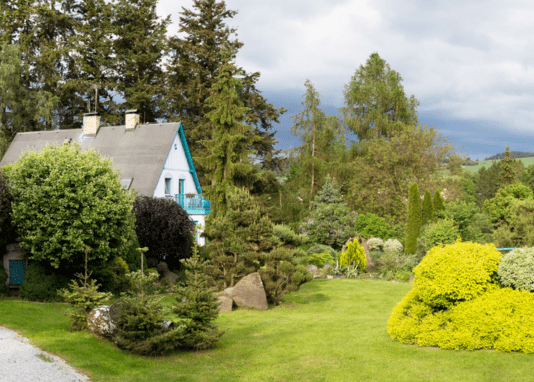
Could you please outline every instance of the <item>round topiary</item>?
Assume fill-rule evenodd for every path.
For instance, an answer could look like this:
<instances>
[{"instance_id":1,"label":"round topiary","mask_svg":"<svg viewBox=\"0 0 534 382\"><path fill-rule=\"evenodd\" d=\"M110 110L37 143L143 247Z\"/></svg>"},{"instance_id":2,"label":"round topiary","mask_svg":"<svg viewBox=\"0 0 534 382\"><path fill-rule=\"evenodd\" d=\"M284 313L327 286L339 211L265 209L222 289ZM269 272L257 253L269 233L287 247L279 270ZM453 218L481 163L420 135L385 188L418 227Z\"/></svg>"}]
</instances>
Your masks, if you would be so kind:
<instances>
[{"instance_id":1,"label":"round topiary","mask_svg":"<svg viewBox=\"0 0 534 382\"><path fill-rule=\"evenodd\" d=\"M33 301L43 301L47 302L60 300L60 298L57 294L57 289L69 289L70 277L60 274L58 270L53 268L48 264L35 261L30 261L27 268L24 278L19 290L21 298Z\"/></svg>"},{"instance_id":2,"label":"round topiary","mask_svg":"<svg viewBox=\"0 0 534 382\"><path fill-rule=\"evenodd\" d=\"M162 275L167 271L169 270L167 263L163 262L161 262L156 266L156 270Z\"/></svg>"},{"instance_id":3,"label":"round topiary","mask_svg":"<svg viewBox=\"0 0 534 382\"><path fill-rule=\"evenodd\" d=\"M517 248L503 256L498 268L498 273L501 283L505 286L520 290L534 291L534 248Z\"/></svg>"},{"instance_id":4,"label":"round topiary","mask_svg":"<svg viewBox=\"0 0 534 382\"><path fill-rule=\"evenodd\" d=\"M309 256L309 255L314 253L321 254L319 253L329 252L335 260L337 258L337 254L335 250L331 247L327 245L319 244L317 244L308 249L307 253L305 254Z\"/></svg>"},{"instance_id":5,"label":"round topiary","mask_svg":"<svg viewBox=\"0 0 534 382\"><path fill-rule=\"evenodd\" d=\"M315 253L310 254L308 258L307 259L307 263L310 264L317 266L318 268L322 268L327 264L331 264L334 262L334 258L332 256L329 252L324 252L319 254Z\"/></svg>"},{"instance_id":6,"label":"round topiary","mask_svg":"<svg viewBox=\"0 0 534 382\"><path fill-rule=\"evenodd\" d=\"M418 298L425 303L434 308L447 308L462 301L469 301L489 290L499 288L497 271L501 256L493 244L484 245L468 242L464 243L458 240L455 244L432 248L414 270L415 276L415 286Z\"/></svg>"},{"instance_id":7,"label":"round topiary","mask_svg":"<svg viewBox=\"0 0 534 382\"><path fill-rule=\"evenodd\" d=\"M400 255L403 251L403 247L399 240L395 239L389 239L387 240L386 240L383 246L383 249L384 253L388 253Z\"/></svg>"},{"instance_id":8,"label":"round topiary","mask_svg":"<svg viewBox=\"0 0 534 382\"><path fill-rule=\"evenodd\" d=\"M367 243L371 251L380 251L382 250L384 245L384 241L382 239L374 237L373 237L369 239Z\"/></svg>"}]
</instances>

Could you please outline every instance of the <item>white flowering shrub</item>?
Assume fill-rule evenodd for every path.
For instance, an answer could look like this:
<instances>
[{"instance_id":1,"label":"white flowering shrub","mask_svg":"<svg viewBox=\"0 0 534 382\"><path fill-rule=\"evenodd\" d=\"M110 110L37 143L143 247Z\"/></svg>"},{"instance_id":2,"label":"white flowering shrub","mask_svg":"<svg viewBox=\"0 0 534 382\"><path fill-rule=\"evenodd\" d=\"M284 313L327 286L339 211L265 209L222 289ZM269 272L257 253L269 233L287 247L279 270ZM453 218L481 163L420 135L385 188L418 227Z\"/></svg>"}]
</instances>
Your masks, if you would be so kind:
<instances>
[{"instance_id":1,"label":"white flowering shrub","mask_svg":"<svg viewBox=\"0 0 534 382\"><path fill-rule=\"evenodd\" d=\"M369 239L367 243L371 251L382 251L384 245L384 241L382 239L373 237Z\"/></svg>"},{"instance_id":2,"label":"white flowering shrub","mask_svg":"<svg viewBox=\"0 0 534 382\"><path fill-rule=\"evenodd\" d=\"M384 243L383 248L384 253L389 253L398 255L402 253L403 249L403 247L399 240L395 239L389 239Z\"/></svg>"},{"instance_id":3,"label":"white flowering shrub","mask_svg":"<svg viewBox=\"0 0 534 382\"><path fill-rule=\"evenodd\" d=\"M498 275L503 286L510 287L520 290L526 290L534 292L534 248L517 248L503 256L498 268Z\"/></svg>"}]
</instances>

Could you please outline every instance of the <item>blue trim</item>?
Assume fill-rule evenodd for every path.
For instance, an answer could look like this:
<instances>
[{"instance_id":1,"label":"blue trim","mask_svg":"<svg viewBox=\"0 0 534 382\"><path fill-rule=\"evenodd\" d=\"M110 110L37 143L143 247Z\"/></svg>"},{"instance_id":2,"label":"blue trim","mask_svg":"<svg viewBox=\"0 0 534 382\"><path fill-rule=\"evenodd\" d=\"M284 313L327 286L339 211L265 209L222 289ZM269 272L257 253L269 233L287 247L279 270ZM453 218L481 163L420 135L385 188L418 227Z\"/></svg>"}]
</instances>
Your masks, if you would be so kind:
<instances>
[{"instance_id":1,"label":"blue trim","mask_svg":"<svg viewBox=\"0 0 534 382\"><path fill-rule=\"evenodd\" d=\"M513 250L516 248L498 248L497 250L501 251L502 250Z\"/></svg>"},{"instance_id":2,"label":"blue trim","mask_svg":"<svg viewBox=\"0 0 534 382\"><path fill-rule=\"evenodd\" d=\"M206 215L210 213L211 209L211 203L200 195L196 195L189 199L185 194L174 194L174 200L190 215Z\"/></svg>"},{"instance_id":3,"label":"blue trim","mask_svg":"<svg viewBox=\"0 0 534 382\"><path fill-rule=\"evenodd\" d=\"M197 191L198 195L202 194L202 192L198 178L196 172L192 159L188 146L182 124L180 121L178 132L186 157L189 167L189 171L192 175Z\"/></svg>"}]
</instances>

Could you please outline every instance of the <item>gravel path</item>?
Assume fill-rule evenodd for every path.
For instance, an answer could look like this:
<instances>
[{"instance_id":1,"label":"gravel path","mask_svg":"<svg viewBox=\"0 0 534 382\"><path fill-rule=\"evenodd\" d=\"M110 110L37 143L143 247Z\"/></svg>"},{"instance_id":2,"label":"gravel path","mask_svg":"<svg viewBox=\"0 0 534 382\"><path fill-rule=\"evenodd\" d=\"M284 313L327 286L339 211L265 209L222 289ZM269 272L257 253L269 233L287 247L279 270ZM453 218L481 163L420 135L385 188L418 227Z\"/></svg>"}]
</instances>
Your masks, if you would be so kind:
<instances>
[{"instance_id":1,"label":"gravel path","mask_svg":"<svg viewBox=\"0 0 534 382\"><path fill-rule=\"evenodd\" d=\"M73 368L65 363L65 361L59 357L47 353L29 344L29 340L21 336L17 332L0 326L0 382L91 382L87 376L81 374Z\"/></svg>"}]
</instances>

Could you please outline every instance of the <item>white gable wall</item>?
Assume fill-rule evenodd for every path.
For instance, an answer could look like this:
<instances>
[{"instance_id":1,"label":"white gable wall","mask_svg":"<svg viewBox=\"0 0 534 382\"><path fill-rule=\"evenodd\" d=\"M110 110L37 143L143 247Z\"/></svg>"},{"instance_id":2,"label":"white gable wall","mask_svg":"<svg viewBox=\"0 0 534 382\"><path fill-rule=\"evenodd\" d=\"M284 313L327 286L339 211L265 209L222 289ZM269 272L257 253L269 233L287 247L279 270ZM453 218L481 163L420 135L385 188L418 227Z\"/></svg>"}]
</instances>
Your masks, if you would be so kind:
<instances>
[{"instance_id":1,"label":"white gable wall","mask_svg":"<svg viewBox=\"0 0 534 382\"><path fill-rule=\"evenodd\" d=\"M193 176L190 171L185 152L184 150L178 132L175 136L170 150L153 195L156 197L165 197L165 178L171 178L171 193L173 197L179 192L179 180L182 179L184 184L184 194L190 193L197 194L197 190L193 178ZM203 226L205 226L205 215L190 215L191 220L196 221ZM199 245L203 246L205 239L203 238L199 238ZM198 231L200 236L202 231Z\"/></svg>"}]
</instances>

